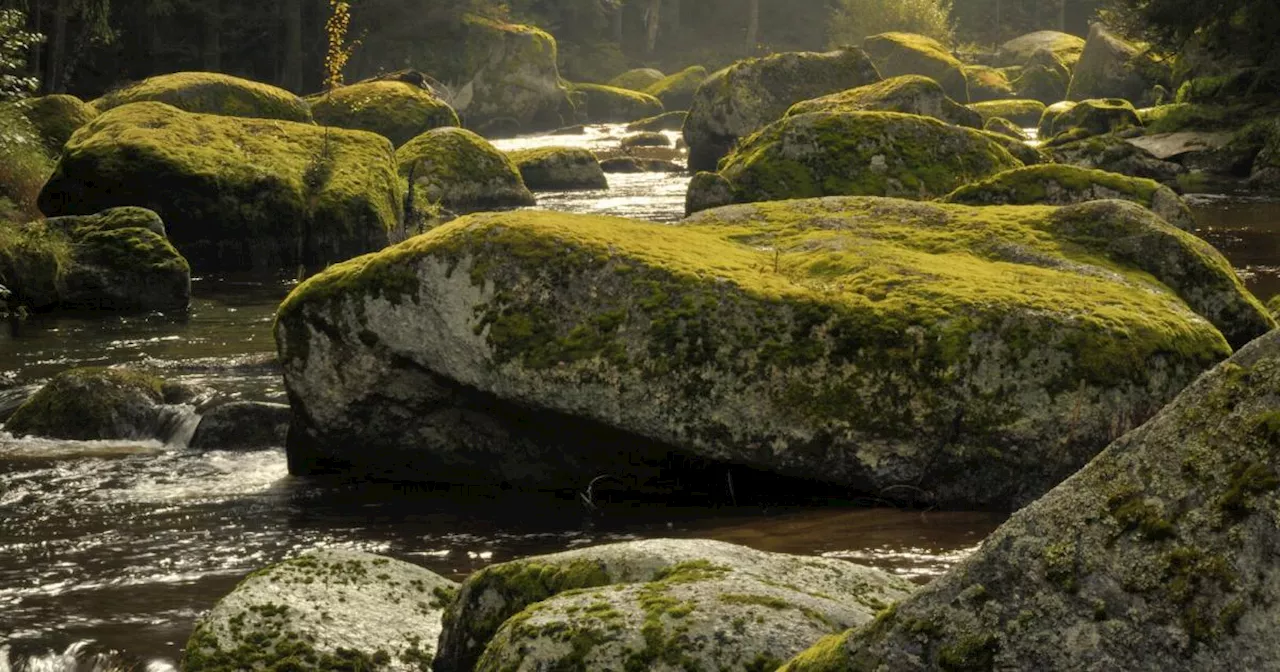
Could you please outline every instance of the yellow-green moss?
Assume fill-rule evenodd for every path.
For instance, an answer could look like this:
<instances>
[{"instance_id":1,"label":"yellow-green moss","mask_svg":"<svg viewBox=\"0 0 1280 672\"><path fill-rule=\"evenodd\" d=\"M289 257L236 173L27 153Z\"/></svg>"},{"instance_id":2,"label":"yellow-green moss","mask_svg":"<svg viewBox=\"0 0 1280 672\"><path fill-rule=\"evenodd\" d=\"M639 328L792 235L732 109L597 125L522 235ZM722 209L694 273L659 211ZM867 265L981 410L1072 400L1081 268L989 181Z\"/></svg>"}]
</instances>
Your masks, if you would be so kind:
<instances>
[{"instance_id":1,"label":"yellow-green moss","mask_svg":"<svg viewBox=\"0 0 1280 672\"><path fill-rule=\"evenodd\" d=\"M39 192L53 171L55 162L39 130L23 113L23 109L17 105L0 105L0 217L24 220L36 219L40 214L36 204Z\"/></svg>"},{"instance_id":2,"label":"yellow-green moss","mask_svg":"<svg viewBox=\"0 0 1280 672\"><path fill-rule=\"evenodd\" d=\"M1062 164L1046 164L1020 168L1000 173L984 180L962 186L944 198L946 202L980 205L1004 204L1009 205L1054 204L1064 205L1079 200L1072 198L1072 194L1088 193L1099 187L1116 193L1114 197L1133 201L1150 208L1154 194L1162 186L1153 180L1131 177L1114 173ZM1050 198L1050 187L1056 187L1067 193L1057 203Z\"/></svg>"},{"instance_id":3,"label":"yellow-green moss","mask_svg":"<svg viewBox=\"0 0 1280 672\"><path fill-rule=\"evenodd\" d=\"M877 111L924 115L934 117L951 124L976 128L982 126L979 115L949 99L939 84L931 78L920 75L904 75L886 79L882 81L795 104L785 113L787 117L814 112L842 112Z\"/></svg>"},{"instance_id":4,"label":"yellow-green moss","mask_svg":"<svg viewBox=\"0 0 1280 672\"><path fill-rule=\"evenodd\" d=\"M1014 94L1013 88L1006 74L1002 70L986 66L974 65L965 65L964 70L971 101L977 102L1006 99L1011 98Z\"/></svg>"},{"instance_id":5,"label":"yellow-green moss","mask_svg":"<svg viewBox=\"0 0 1280 672\"><path fill-rule=\"evenodd\" d=\"M1080 101L1054 118L1052 123L1053 141L1058 143L1060 135L1083 131L1091 135L1099 135L1109 133L1142 124L1133 105L1126 100L1118 99L1092 99Z\"/></svg>"},{"instance_id":6,"label":"yellow-green moss","mask_svg":"<svg viewBox=\"0 0 1280 672\"><path fill-rule=\"evenodd\" d=\"M218 73L202 72L181 72L152 77L109 93L91 103L92 107L100 112L131 103L149 101L165 103L187 112L302 122L309 122L313 119L308 105L300 97L273 86Z\"/></svg>"},{"instance_id":7,"label":"yellow-green moss","mask_svg":"<svg viewBox=\"0 0 1280 672\"><path fill-rule=\"evenodd\" d=\"M784 665L778 672L844 672L855 669L847 648L849 639L853 631L851 630L840 634L826 636Z\"/></svg>"},{"instance_id":8,"label":"yellow-green moss","mask_svg":"<svg viewBox=\"0 0 1280 672\"><path fill-rule=\"evenodd\" d=\"M531 189L565 190L580 189L608 189L608 182L595 155L590 150L568 147L542 147L508 152L507 156L515 163L526 186Z\"/></svg>"},{"instance_id":9,"label":"yellow-green moss","mask_svg":"<svg viewBox=\"0 0 1280 672\"><path fill-rule=\"evenodd\" d=\"M71 264L71 244L65 237L51 233L41 222L21 225L0 221L0 283L13 293L12 305L37 310L48 309L57 306L63 290L66 270Z\"/></svg>"},{"instance_id":10,"label":"yellow-green moss","mask_svg":"<svg viewBox=\"0 0 1280 672\"><path fill-rule=\"evenodd\" d=\"M620 74L607 82L608 86L643 92L652 85L662 80L666 77L661 71L650 68L636 68Z\"/></svg>"},{"instance_id":11,"label":"yellow-green moss","mask_svg":"<svg viewBox=\"0 0 1280 672\"><path fill-rule=\"evenodd\" d=\"M316 122L322 125L369 131L387 137L396 147L433 128L461 125L457 115L451 107L428 91L406 82L375 80L344 86L311 99L311 108Z\"/></svg>"},{"instance_id":12,"label":"yellow-green moss","mask_svg":"<svg viewBox=\"0 0 1280 672\"><path fill-rule=\"evenodd\" d=\"M34 126L43 140L46 148L50 153L56 155L77 129L90 122L99 112L95 109L86 105L76 97L62 94L57 94L17 101L11 105L22 113Z\"/></svg>"},{"instance_id":13,"label":"yellow-green moss","mask_svg":"<svg viewBox=\"0 0 1280 672\"><path fill-rule=\"evenodd\" d=\"M523 183L518 168L512 159L477 134L461 128L440 128L418 135L395 151L400 177L408 178L411 174L418 194L447 208L465 210L526 205L532 205L535 199Z\"/></svg>"},{"instance_id":14,"label":"yellow-green moss","mask_svg":"<svg viewBox=\"0 0 1280 672\"><path fill-rule=\"evenodd\" d=\"M962 63L957 59L939 42L923 35L897 32L888 32L866 38L863 44L864 49L875 63L882 76L889 77L912 74L925 75L938 81L950 97L961 103L969 103L968 86Z\"/></svg>"},{"instance_id":15,"label":"yellow-green moss","mask_svg":"<svg viewBox=\"0 0 1280 672\"><path fill-rule=\"evenodd\" d=\"M570 91L584 96L586 105L585 116L592 122L598 123L621 122L629 122L664 113L664 107L661 101L649 94L605 85L585 83L573 83L569 85Z\"/></svg>"},{"instance_id":16,"label":"yellow-green moss","mask_svg":"<svg viewBox=\"0 0 1280 672\"><path fill-rule=\"evenodd\" d=\"M692 66L677 73L668 76L644 89L644 93L658 99L667 110L687 110L692 102L693 96L697 89L710 75L704 66Z\"/></svg>"},{"instance_id":17,"label":"yellow-green moss","mask_svg":"<svg viewBox=\"0 0 1280 672\"><path fill-rule=\"evenodd\" d=\"M979 113L986 120L993 118L1003 118L1025 127L1035 126L1043 116L1046 106L1037 100L1023 99L1007 99L1003 100L995 100L970 104L969 108Z\"/></svg>"},{"instance_id":18,"label":"yellow-green moss","mask_svg":"<svg viewBox=\"0 0 1280 672\"><path fill-rule=\"evenodd\" d=\"M5 424L6 430L15 435L31 434L66 439L88 440L120 437L104 435L106 431L115 426L140 398L156 405L164 400L164 382L158 378L130 370L94 368L80 368L62 372L18 408Z\"/></svg>"}]
</instances>

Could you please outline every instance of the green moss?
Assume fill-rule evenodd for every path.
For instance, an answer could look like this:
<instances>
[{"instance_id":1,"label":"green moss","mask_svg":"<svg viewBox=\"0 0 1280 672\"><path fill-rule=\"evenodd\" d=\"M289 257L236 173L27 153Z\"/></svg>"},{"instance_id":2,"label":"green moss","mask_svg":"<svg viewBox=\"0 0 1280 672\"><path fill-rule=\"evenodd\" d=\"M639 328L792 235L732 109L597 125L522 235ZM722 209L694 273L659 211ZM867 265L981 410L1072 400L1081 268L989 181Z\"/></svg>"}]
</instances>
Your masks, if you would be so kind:
<instances>
[{"instance_id":1,"label":"green moss","mask_svg":"<svg viewBox=\"0 0 1280 672\"><path fill-rule=\"evenodd\" d=\"M674 74L668 76L644 89L644 93L658 99L667 110L687 110L691 104L694 94L700 85L708 78L709 74L705 67L699 66L692 66Z\"/></svg>"},{"instance_id":2,"label":"green moss","mask_svg":"<svg viewBox=\"0 0 1280 672\"><path fill-rule=\"evenodd\" d=\"M65 236L57 235L40 223L18 225L0 221L0 283L13 293L12 304L32 310L42 310L55 307L59 303L65 284L65 275L72 262L72 246Z\"/></svg>"},{"instance_id":3,"label":"green moss","mask_svg":"<svg viewBox=\"0 0 1280 672\"><path fill-rule=\"evenodd\" d=\"M1000 648L999 640L994 634L986 633L965 637L957 643L940 648L937 660L940 668L943 672L985 672L994 669L995 657L999 652Z\"/></svg>"},{"instance_id":4,"label":"green moss","mask_svg":"<svg viewBox=\"0 0 1280 672\"><path fill-rule=\"evenodd\" d=\"M625 126L628 132L678 131L682 128L688 116L688 112L677 110L639 120Z\"/></svg>"},{"instance_id":5,"label":"green moss","mask_svg":"<svg viewBox=\"0 0 1280 672\"><path fill-rule=\"evenodd\" d=\"M642 92L654 84L662 80L666 77L662 72L651 68L638 68L623 73L607 82L608 86Z\"/></svg>"},{"instance_id":6,"label":"green moss","mask_svg":"<svg viewBox=\"0 0 1280 672\"><path fill-rule=\"evenodd\" d=\"M21 405L6 422L5 429L16 435L28 434L78 440L117 438L111 431L122 421L127 421L139 400L147 400L153 405L164 401L164 383L160 378L133 371L119 369L81 368L62 372Z\"/></svg>"},{"instance_id":7,"label":"green moss","mask_svg":"<svg viewBox=\"0 0 1280 672\"><path fill-rule=\"evenodd\" d=\"M1255 498L1274 491L1280 484L1280 480L1271 466L1256 462L1251 463L1239 463L1232 466L1229 481L1225 490L1216 503L1218 507L1228 519L1239 520L1253 513L1256 509ZM1262 416L1258 425L1259 430L1273 441L1280 437L1280 413L1267 413Z\"/></svg>"},{"instance_id":8,"label":"green moss","mask_svg":"<svg viewBox=\"0 0 1280 672\"><path fill-rule=\"evenodd\" d=\"M984 180L963 186L945 197L946 202L980 205L1005 204L1010 205L1055 204L1063 205L1084 200L1096 200L1095 189L1104 189L1112 193L1106 197L1126 199L1150 208L1155 193L1162 185L1152 180L1130 177L1114 173L1062 164L1047 164L1020 168L1003 172Z\"/></svg>"},{"instance_id":9,"label":"green moss","mask_svg":"<svg viewBox=\"0 0 1280 672\"><path fill-rule=\"evenodd\" d=\"M1028 138L1021 127L1006 119L995 117L986 120L983 129L984 131L993 132L1016 140L1026 142Z\"/></svg>"},{"instance_id":10,"label":"green moss","mask_svg":"<svg viewBox=\"0 0 1280 672\"><path fill-rule=\"evenodd\" d=\"M604 85L584 83L572 83L568 85L571 92L580 94L585 97L586 106L585 117L594 123L630 122L664 113L664 107L661 101L649 94Z\"/></svg>"},{"instance_id":11,"label":"green moss","mask_svg":"<svg viewBox=\"0 0 1280 672\"><path fill-rule=\"evenodd\" d=\"M970 99L967 80L961 63L940 42L921 35L897 32L890 32L868 37L863 44L863 48L875 63L881 75L887 78L912 74L928 76L939 82L950 97L961 103L968 103Z\"/></svg>"},{"instance_id":12,"label":"green moss","mask_svg":"<svg viewBox=\"0 0 1280 672\"><path fill-rule=\"evenodd\" d=\"M402 145L420 134L435 128L461 125L458 116L450 106L423 88L405 82L373 80L341 87L311 99L311 108L316 121L321 125L374 132L390 139L395 146Z\"/></svg>"},{"instance_id":13,"label":"green moss","mask_svg":"<svg viewBox=\"0 0 1280 672\"><path fill-rule=\"evenodd\" d=\"M1061 116L1075 107L1077 103L1069 101L1061 101L1048 106L1042 115L1037 125L1039 138L1042 140L1047 140L1056 134L1058 130L1056 123Z\"/></svg>"},{"instance_id":14,"label":"green moss","mask_svg":"<svg viewBox=\"0 0 1280 672\"><path fill-rule=\"evenodd\" d=\"M1025 127L1036 126L1047 108L1044 104L1037 100L1019 99L1006 99L989 101L970 104L969 108L979 113L985 121L994 118L1003 118Z\"/></svg>"},{"instance_id":15,"label":"green moss","mask_svg":"<svg viewBox=\"0 0 1280 672\"><path fill-rule=\"evenodd\" d=\"M874 195L926 198L941 196L959 186L1021 165L1006 149L979 132L951 126L934 119L890 112L818 112L785 118L752 136L722 162L720 173L733 184L738 203L835 195Z\"/></svg>"},{"instance_id":16,"label":"green moss","mask_svg":"<svg viewBox=\"0 0 1280 672\"><path fill-rule=\"evenodd\" d=\"M843 633L826 636L784 665L778 672L838 672L855 669L848 650L849 640L854 631L850 630Z\"/></svg>"},{"instance_id":17,"label":"green moss","mask_svg":"<svg viewBox=\"0 0 1280 672\"><path fill-rule=\"evenodd\" d=\"M1149 541L1159 541L1177 536L1177 528L1174 521L1165 517L1163 507L1150 501L1137 492L1114 494L1108 501L1108 510L1119 525L1121 533L1136 531Z\"/></svg>"},{"instance_id":18,"label":"green moss","mask_svg":"<svg viewBox=\"0 0 1280 672\"><path fill-rule=\"evenodd\" d=\"M1080 101L1069 109L1063 111L1052 121L1053 143L1059 143L1070 140L1059 140L1065 134L1073 134L1071 140L1078 139L1081 133L1092 135L1101 135L1136 126L1140 128L1142 124L1132 104L1123 99L1092 99Z\"/></svg>"},{"instance_id":19,"label":"green moss","mask_svg":"<svg viewBox=\"0 0 1280 672\"><path fill-rule=\"evenodd\" d=\"M99 112L74 96L57 94L17 101L9 104L29 120L41 137L48 152L54 155L60 153L63 146L76 130L90 122Z\"/></svg>"},{"instance_id":20,"label":"green moss","mask_svg":"<svg viewBox=\"0 0 1280 672\"><path fill-rule=\"evenodd\" d=\"M974 128L982 126L979 115L947 97L941 86L931 78L919 75L902 75L871 84L795 104L787 112L787 117L816 112L896 112L934 117L947 123Z\"/></svg>"},{"instance_id":21,"label":"green moss","mask_svg":"<svg viewBox=\"0 0 1280 672\"><path fill-rule=\"evenodd\" d=\"M244 670L253 670L265 672L300 672L305 669L320 672L369 672L384 667L390 660L390 655L385 651L364 652L343 648L330 652L317 651L313 642L298 634L284 629L283 613L271 611L267 613L250 611L250 616L231 624L238 642L233 648L225 648L214 633L204 627L198 627L187 642L182 659L182 669L192 672L240 672Z\"/></svg>"},{"instance_id":22,"label":"green moss","mask_svg":"<svg viewBox=\"0 0 1280 672\"><path fill-rule=\"evenodd\" d=\"M531 205L536 201L523 182L516 164L511 159L477 134L461 128L438 128L415 137L396 151L399 174L407 179L411 174L418 194L447 208L465 211L488 208Z\"/></svg>"},{"instance_id":23,"label":"green moss","mask_svg":"<svg viewBox=\"0 0 1280 672\"><path fill-rule=\"evenodd\" d=\"M1012 86L1005 72L992 67L979 65L964 65L964 73L967 83L971 102L1007 99L1015 95Z\"/></svg>"},{"instance_id":24,"label":"green moss","mask_svg":"<svg viewBox=\"0 0 1280 672\"><path fill-rule=\"evenodd\" d=\"M109 93L91 103L92 107L101 112L132 103L148 101L164 103L187 112L302 122L311 122L311 111L304 100L280 88L223 74L204 72L181 72L153 77Z\"/></svg>"},{"instance_id":25,"label":"green moss","mask_svg":"<svg viewBox=\"0 0 1280 672\"><path fill-rule=\"evenodd\" d=\"M1068 593L1075 593L1079 586L1077 576L1076 561L1077 549L1075 543L1065 542L1064 543L1052 544L1046 546L1043 551L1046 578L1052 583Z\"/></svg>"},{"instance_id":26,"label":"green moss","mask_svg":"<svg viewBox=\"0 0 1280 672\"><path fill-rule=\"evenodd\" d=\"M20 223L40 217L37 201L40 191L54 169L54 161L39 130L23 113L23 109L15 105L0 105L0 200L12 205L3 209L13 212L0 212L0 219L14 218Z\"/></svg>"}]
</instances>

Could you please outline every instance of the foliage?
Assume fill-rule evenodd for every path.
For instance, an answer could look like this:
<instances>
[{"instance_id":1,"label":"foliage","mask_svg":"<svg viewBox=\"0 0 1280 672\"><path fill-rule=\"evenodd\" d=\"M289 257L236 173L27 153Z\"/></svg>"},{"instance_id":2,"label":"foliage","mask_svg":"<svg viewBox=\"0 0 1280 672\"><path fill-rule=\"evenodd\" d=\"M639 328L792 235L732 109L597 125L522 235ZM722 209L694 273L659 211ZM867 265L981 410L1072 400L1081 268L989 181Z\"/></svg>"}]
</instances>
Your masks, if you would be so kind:
<instances>
[{"instance_id":1,"label":"foliage","mask_svg":"<svg viewBox=\"0 0 1280 672\"><path fill-rule=\"evenodd\" d=\"M343 0L330 0L332 11L325 28L328 46L325 62L325 89L330 90L343 86L343 71L353 52L360 42L356 40L348 43L347 38L351 20L350 3Z\"/></svg>"},{"instance_id":2,"label":"foliage","mask_svg":"<svg viewBox=\"0 0 1280 672\"><path fill-rule=\"evenodd\" d=\"M24 11L13 9L2 9L0 13L0 101L21 97L38 87L38 79L24 74L26 67L26 56L29 49L44 40L40 34L25 31L26 17Z\"/></svg>"},{"instance_id":3,"label":"foliage","mask_svg":"<svg viewBox=\"0 0 1280 672\"><path fill-rule=\"evenodd\" d=\"M0 105L0 201L7 201L11 206L3 209L12 210L5 218L34 219L40 216L36 203L41 188L53 170L53 160L48 155L38 131L16 106L10 104Z\"/></svg>"},{"instance_id":4,"label":"foliage","mask_svg":"<svg viewBox=\"0 0 1280 672\"><path fill-rule=\"evenodd\" d=\"M829 42L833 47L848 44L860 44L865 37L886 32L896 31L921 34L944 42L950 42L954 36L950 16L952 0L838 0L830 15L828 29Z\"/></svg>"},{"instance_id":5,"label":"foliage","mask_svg":"<svg viewBox=\"0 0 1280 672\"><path fill-rule=\"evenodd\" d=\"M1225 0L1209 3L1192 0L1110 0L1105 17L1124 32L1147 41L1159 50L1169 54L1181 53L1189 44L1196 43L1218 58L1232 57L1259 65L1280 66L1280 44L1274 37L1280 30L1280 5L1273 0Z\"/></svg>"}]
</instances>

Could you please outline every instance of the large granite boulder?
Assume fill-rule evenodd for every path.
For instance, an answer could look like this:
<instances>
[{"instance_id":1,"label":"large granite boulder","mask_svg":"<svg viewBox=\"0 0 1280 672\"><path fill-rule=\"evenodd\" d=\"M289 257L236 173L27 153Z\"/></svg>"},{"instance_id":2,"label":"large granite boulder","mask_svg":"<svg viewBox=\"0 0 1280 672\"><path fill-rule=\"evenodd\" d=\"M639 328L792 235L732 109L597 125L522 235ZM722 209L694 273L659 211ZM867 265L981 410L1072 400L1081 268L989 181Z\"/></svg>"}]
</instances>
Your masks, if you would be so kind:
<instances>
[{"instance_id":1,"label":"large granite boulder","mask_svg":"<svg viewBox=\"0 0 1280 672\"><path fill-rule=\"evenodd\" d=\"M938 82L952 99L966 104L970 101L967 82L963 65L947 48L937 41L922 35L897 32L890 32L868 37L863 43L863 48L873 61L882 77L892 77L915 74L929 77Z\"/></svg>"},{"instance_id":2,"label":"large granite boulder","mask_svg":"<svg viewBox=\"0 0 1280 672\"><path fill-rule=\"evenodd\" d=\"M708 669L740 671L772 669L783 662L807 632L821 636L845 623L866 624L877 611L909 595L913 586L886 573L839 560L768 553L717 541L657 539L599 546L492 565L467 578L445 616L435 672L520 669Z\"/></svg>"},{"instance_id":3,"label":"large granite boulder","mask_svg":"<svg viewBox=\"0 0 1280 672\"><path fill-rule=\"evenodd\" d=\"M1149 151L1115 135L1102 135L1071 141L1069 137L1063 137L1045 148L1054 162L1086 168L1092 168L1134 177L1146 178L1169 184L1176 183L1179 176L1188 172L1185 167L1177 163L1160 159Z\"/></svg>"},{"instance_id":4,"label":"large granite boulder","mask_svg":"<svg viewBox=\"0 0 1280 672\"><path fill-rule=\"evenodd\" d=\"M979 131L949 125L932 118L891 112L817 112L788 116L751 137L721 163L720 174L732 184L735 202L741 203L835 195L866 195L926 199L942 196L960 186L1022 165L1004 147Z\"/></svg>"},{"instance_id":5,"label":"large granite boulder","mask_svg":"<svg viewBox=\"0 0 1280 672\"><path fill-rule=\"evenodd\" d=\"M291 416L289 405L265 402L245 401L229 401L201 411L199 421L188 443L189 448L200 450L233 450L238 451L270 449L284 445Z\"/></svg>"},{"instance_id":6,"label":"large granite boulder","mask_svg":"<svg viewBox=\"0 0 1280 672\"><path fill-rule=\"evenodd\" d=\"M1050 51L1042 49L1035 52L1020 70L1012 85L1017 97L1038 100L1047 105L1063 100L1066 96L1071 80L1071 71L1068 65Z\"/></svg>"},{"instance_id":7,"label":"large granite boulder","mask_svg":"<svg viewBox=\"0 0 1280 672\"><path fill-rule=\"evenodd\" d=\"M1051 135L1043 139L1054 143L1066 140L1077 140L1090 136L1107 134L1133 127L1141 127L1142 123L1132 105L1127 101L1119 99L1093 99L1081 101L1052 118Z\"/></svg>"},{"instance_id":8,"label":"large granite boulder","mask_svg":"<svg viewBox=\"0 0 1280 672\"><path fill-rule=\"evenodd\" d=\"M798 52L744 60L711 75L696 92L682 133L689 150L689 170L715 170L718 160L731 151L736 143L781 117L795 103L880 81L881 77L865 53L857 49L845 49L826 53Z\"/></svg>"},{"instance_id":9,"label":"large granite boulder","mask_svg":"<svg viewBox=\"0 0 1280 672\"><path fill-rule=\"evenodd\" d=\"M1066 99L1076 101L1105 98L1121 98L1143 106L1154 102L1153 89L1158 85L1168 85L1171 78L1168 64L1159 62L1143 49L1116 36L1100 23L1095 23L1091 28L1084 50L1074 68Z\"/></svg>"},{"instance_id":10,"label":"large granite boulder","mask_svg":"<svg viewBox=\"0 0 1280 672\"><path fill-rule=\"evenodd\" d=\"M460 126L460 121L455 111L429 88L404 81L382 79L367 81L337 88L311 99L312 112L317 123L326 126L369 131L386 137L397 147L425 132L439 127Z\"/></svg>"},{"instance_id":11,"label":"large granite boulder","mask_svg":"<svg viewBox=\"0 0 1280 672\"><path fill-rule=\"evenodd\" d=\"M930 78L918 75L905 75L889 78L876 83L798 103L789 109L786 117L815 112L876 111L895 112L932 117L950 124L972 128L982 128L981 115L949 98L938 83Z\"/></svg>"},{"instance_id":12,"label":"large granite boulder","mask_svg":"<svg viewBox=\"0 0 1280 672\"><path fill-rule=\"evenodd\" d=\"M1044 30L1026 34L1010 40L1001 45L996 54L996 64L1003 66L1024 66L1038 50L1047 50L1069 66L1074 66L1079 60L1086 46L1086 41L1078 36L1051 30Z\"/></svg>"},{"instance_id":13,"label":"large granite boulder","mask_svg":"<svg viewBox=\"0 0 1280 672\"><path fill-rule=\"evenodd\" d=\"M77 440L166 439L175 413L165 404L182 400L187 390L150 375L125 369L81 368L61 372L17 408L4 425L6 431L16 436L30 435L52 438Z\"/></svg>"},{"instance_id":14,"label":"large granite boulder","mask_svg":"<svg viewBox=\"0 0 1280 672\"><path fill-rule=\"evenodd\" d=\"M356 670L364 672L419 672L431 669L443 610L454 595L458 585L422 568L401 561L361 552L337 549L316 549L252 573L199 620L183 651L182 669L188 672L221 672L227 670Z\"/></svg>"},{"instance_id":15,"label":"large granite boulder","mask_svg":"<svg viewBox=\"0 0 1280 672\"><path fill-rule=\"evenodd\" d=\"M386 246L390 233L400 224L402 206L392 147L386 139L368 132L321 128L310 124L187 113L162 103L145 102L110 109L75 134L38 200L45 215L84 215L119 206L142 206L157 212L166 224L169 239L198 271L296 269L300 264L314 269Z\"/></svg>"},{"instance_id":16,"label":"large granite boulder","mask_svg":"<svg viewBox=\"0 0 1280 672\"><path fill-rule=\"evenodd\" d=\"M544 147L509 152L508 155L516 165L525 184L530 190L599 190L608 188L608 181L595 155L587 149L564 147Z\"/></svg>"},{"instance_id":17,"label":"large granite boulder","mask_svg":"<svg viewBox=\"0 0 1280 672\"><path fill-rule=\"evenodd\" d=\"M1001 173L984 180L963 186L945 197L943 201L973 205L1030 205L1035 204L1066 205L1104 199L1116 199L1132 201L1150 209L1169 223L1182 230L1195 229L1195 218L1184 201L1170 188L1152 180L1059 164L1047 164L1021 168Z\"/></svg>"},{"instance_id":18,"label":"large granite boulder","mask_svg":"<svg viewBox=\"0 0 1280 672\"><path fill-rule=\"evenodd\" d=\"M1196 381L1153 419L1115 442L1078 473L1017 514L985 540L977 552L940 579L882 614L873 624L827 640L786 666L788 672L830 672L849 670L1152 670L1188 672L1273 669L1280 665L1280 647L1272 627L1280 616L1276 551L1280 543L1280 480L1275 469L1280 460L1280 334L1272 331Z\"/></svg>"},{"instance_id":19,"label":"large granite boulder","mask_svg":"<svg viewBox=\"0 0 1280 672\"><path fill-rule=\"evenodd\" d=\"M666 110L680 111L689 109L697 89L708 78L708 72L704 66L691 66L651 85L643 91L648 94L660 100Z\"/></svg>"},{"instance_id":20,"label":"large granite boulder","mask_svg":"<svg viewBox=\"0 0 1280 672\"><path fill-rule=\"evenodd\" d=\"M417 137L399 148L396 152L400 175L408 180L421 197L454 211L468 211L534 205L535 199L522 180L519 170L511 159L477 134L461 128L437 128Z\"/></svg>"},{"instance_id":21,"label":"large granite boulder","mask_svg":"<svg viewBox=\"0 0 1280 672\"><path fill-rule=\"evenodd\" d=\"M971 207L875 198L831 198L734 206L705 211L678 226L532 210L465 217L375 255L336 265L298 286L280 307L275 333L294 417L288 447L291 470L532 488L583 489L596 474L616 474L640 492L652 474L684 456L890 496L904 482L920 498L956 507L1027 502L1082 465L1119 434L1150 416L1196 376L1229 354L1231 348L1275 326L1215 249L1131 202L1105 201L1066 207Z\"/></svg>"},{"instance_id":22,"label":"large granite boulder","mask_svg":"<svg viewBox=\"0 0 1280 672\"><path fill-rule=\"evenodd\" d=\"M311 111L305 100L283 89L269 85L219 73L205 72L180 72L152 77L110 92L89 104L100 113L124 105L140 102L160 102L187 112L225 116L283 120L304 123L312 121Z\"/></svg>"},{"instance_id":23,"label":"large granite boulder","mask_svg":"<svg viewBox=\"0 0 1280 672\"><path fill-rule=\"evenodd\" d=\"M653 96L646 93L596 84L575 83L570 85L571 91L581 96L584 102L579 107L579 114L586 120L592 123L626 123L664 113L663 103Z\"/></svg>"}]
</instances>

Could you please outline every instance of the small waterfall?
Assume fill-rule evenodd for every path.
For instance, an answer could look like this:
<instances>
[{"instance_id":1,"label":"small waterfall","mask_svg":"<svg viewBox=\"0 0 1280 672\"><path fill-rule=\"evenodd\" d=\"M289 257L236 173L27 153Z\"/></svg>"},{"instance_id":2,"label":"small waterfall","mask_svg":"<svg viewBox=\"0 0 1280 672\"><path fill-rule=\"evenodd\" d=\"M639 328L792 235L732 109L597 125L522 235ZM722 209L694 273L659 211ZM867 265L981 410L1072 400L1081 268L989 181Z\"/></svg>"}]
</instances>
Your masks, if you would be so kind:
<instances>
[{"instance_id":1,"label":"small waterfall","mask_svg":"<svg viewBox=\"0 0 1280 672\"><path fill-rule=\"evenodd\" d=\"M45 654L14 659L9 645L0 644L0 672L177 672L171 663L164 661L152 661L143 665L128 661L114 651L102 652L94 652L89 649L93 642L89 640L83 640L74 643L61 653L50 651Z\"/></svg>"},{"instance_id":2,"label":"small waterfall","mask_svg":"<svg viewBox=\"0 0 1280 672\"><path fill-rule=\"evenodd\" d=\"M201 420L201 415L197 413L194 406L185 404L169 405L164 407L160 422L155 436L169 446L179 448L187 448Z\"/></svg>"}]
</instances>

